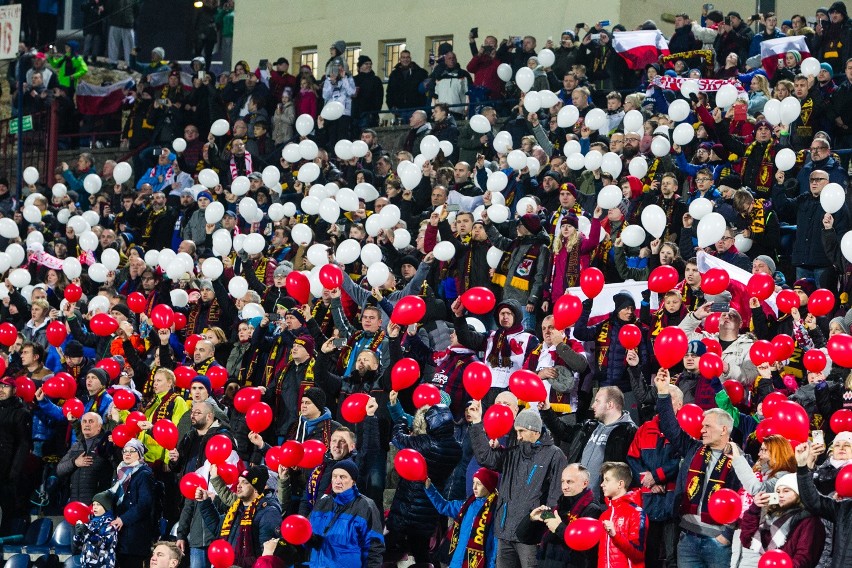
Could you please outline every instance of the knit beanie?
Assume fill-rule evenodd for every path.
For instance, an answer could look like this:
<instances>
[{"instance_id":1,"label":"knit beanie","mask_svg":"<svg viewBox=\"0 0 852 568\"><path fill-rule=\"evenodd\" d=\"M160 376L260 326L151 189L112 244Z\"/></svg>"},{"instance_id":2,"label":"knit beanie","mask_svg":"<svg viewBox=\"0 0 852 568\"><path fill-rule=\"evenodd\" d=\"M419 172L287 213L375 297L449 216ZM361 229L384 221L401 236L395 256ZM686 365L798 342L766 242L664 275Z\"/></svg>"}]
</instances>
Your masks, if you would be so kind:
<instances>
[{"instance_id":1,"label":"knit beanie","mask_svg":"<svg viewBox=\"0 0 852 568\"><path fill-rule=\"evenodd\" d=\"M613 296L614 308L614 312L616 314L626 307L630 307L635 308L636 304L635 300L629 292L625 291L621 291Z\"/></svg>"},{"instance_id":2,"label":"knit beanie","mask_svg":"<svg viewBox=\"0 0 852 568\"><path fill-rule=\"evenodd\" d=\"M320 389L316 387L312 387L305 390L303 394L303 398L308 398L321 412L325 409L326 405L326 396L324 392Z\"/></svg>"},{"instance_id":3,"label":"knit beanie","mask_svg":"<svg viewBox=\"0 0 852 568\"><path fill-rule=\"evenodd\" d=\"M576 229L578 229L578 218L572 214L568 214L570 215L565 215L561 217L560 225L570 225Z\"/></svg>"},{"instance_id":4,"label":"knit beanie","mask_svg":"<svg viewBox=\"0 0 852 568\"><path fill-rule=\"evenodd\" d=\"M156 48L152 49L152 54L156 55L160 60L164 59L165 55L165 51L164 48L160 47L154 47Z\"/></svg>"},{"instance_id":5,"label":"knit beanie","mask_svg":"<svg viewBox=\"0 0 852 568\"><path fill-rule=\"evenodd\" d=\"M789 55L792 55L795 60L797 65L801 63L802 57L801 53L797 50L790 50L786 53Z\"/></svg>"},{"instance_id":6,"label":"knit beanie","mask_svg":"<svg viewBox=\"0 0 852 568\"><path fill-rule=\"evenodd\" d=\"M190 387L197 382L206 388L209 398L213 391L210 380L206 376L202 375L197 375L192 379Z\"/></svg>"},{"instance_id":7,"label":"knit beanie","mask_svg":"<svg viewBox=\"0 0 852 568\"><path fill-rule=\"evenodd\" d=\"M299 336L294 340L294 344L302 346L308 353L311 358L315 358L315 342L311 335L304 334ZM321 407L318 408L322 409Z\"/></svg>"},{"instance_id":8,"label":"knit beanie","mask_svg":"<svg viewBox=\"0 0 852 568\"><path fill-rule=\"evenodd\" d=\"M760 255L754 258L756 261L760 261L766 264L769 269L771 274L774 274L776 270L776 265L773 259L766 255Z\"/></svg>"},{"instance_id":9,"label":"knit beanie","mask_svg":"<svg viewBox=\"0 0 852 568\"><path fill-rule=\"evenodd\" d=\"M135 450L140 455L140 460L144 460L146 449L144 445L139 439L133 438L126 443L123 449L127 450L129 448Z\"/></svg>"},{"instance_id":10,"label":"knit beanie","mask_svg":"<svg viewBox=\"0 0 852 568\"><path fill-rule=\"evenodd\" d=\"M496 490L499 477L497 472L481 466L473 475L473 479L478 479L487 490L492 493Z\"/></svg>"},{"instance_id":11,"label":"knit beanie","mask_svg":"<svg viewBox=\"0 0 852 568\"><path fill-rule=\"evenodd\" d=\"M776 492L781 487L787 487L794 491L798 495L799 491L797 479L797 475L794 473L788 473L781 477L776 483L775 488Z\"/></svg>"},{"instance_id":12,"label":"knit beanie","mask_svg":"<svg viewBox=\"0 0 852 568\"><path fill-rule=\"evenodd\" d=\"M517 428L521 428L535 432L541 432L542 428L542 420L538 412L529 408L519 412L515 420L514 425Z\"/></svg>"},{"instance_id":13,"label":"knit beanie","mask_svg":"<svg viewBox=\"0 0 852 568\"><path fill-rule=\"evenodd\" d=\"M352 479L357 481L358 475L358 467L354 461L350 459L344 459L332 465L332 470L337 469L341 469L345 471L349 474Z\"/></svg>"},{"instance_id":14,"label":"knit beanie","mask_svg":"<svg viewBox=\"0 0 852 568\"><path fill-rule=\"evenodd\" d=\"M540 232L542 226L541 223L541 219L535 214L524 214L520 219L521 224L532 234L536 234Z\"/></svg>"},{"instance_id":15,"label":"knit beanie","mask_svg":"<svg viewBox=\"0 0 852 568\"><path fill-rule=\"evenodd\" d=\"M248 469L243 471L239 476L246 479L255 489L259 493L263 493L265 489L269 476L268 470L266 466L255 465Z\"/></svg>"},{"instance_id":16,"label":"knit beanie","mask_svg":"<svg viewBox=\"0 0 852 568\"><path fill-rule=\"evenodd\" d=\"M97 502L108 512L112 511L114 505L114 501L113 496L109 491L103 491L93 496L92 501L93 503Z\"/></svg>"},{"instance_id":17,"label":"knit beanie","mask_svg":"<svg viewBox=\"0 0 852 568\"><path fill-rule=\"evenodd\" d=\"M107 386L110 380L107 371L101 368L92 368L86 373L96 376L103 386Z\"/></svg>"}]
</instances>

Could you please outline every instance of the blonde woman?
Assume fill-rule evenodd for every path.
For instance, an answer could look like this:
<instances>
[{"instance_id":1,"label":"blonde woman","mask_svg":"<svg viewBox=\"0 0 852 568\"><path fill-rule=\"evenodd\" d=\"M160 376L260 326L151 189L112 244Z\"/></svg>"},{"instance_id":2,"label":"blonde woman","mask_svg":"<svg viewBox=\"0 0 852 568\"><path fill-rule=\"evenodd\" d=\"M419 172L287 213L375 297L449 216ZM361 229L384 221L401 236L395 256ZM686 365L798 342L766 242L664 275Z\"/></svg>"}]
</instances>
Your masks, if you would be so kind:
<instances>
[{"instance_id":1,"label":"blonde woman","mask_svg":"<svg viewBox=\"0 0 852 568\"><path fill-rule=\"evenodd\" d=\"M147 449L145 453L145 461L156 471L162 470L169 460L170 452L161 446L153 437L152 430L155 424L160 420L166 419L177 425L183 415L189 409L187 401L174 391L176 380L175 374L170 369L160 368L155 373L153 380L154 397L144 412L147 420L138 422L138 426L142 431L138 437L144 444Z\"/></svg>"},{"instance_id":2,"label":"blonde woman","mask_svg":"<svg viewBox=\"0 0 852 568\"><path fill-rule=\"evenodd\" d=\"M758 74L753 77L750 83L748 110L748 115L755 116L762 112L766 103L771 97L771 93L768 80L765 76Z\"/></svg>"},{"instance_id":3,"label":"blonde woman","mask_svg":"<svg viewBox=\"0 0 852 568\"><path fill-rule=\"evenodd\" d=\"M602 211L597 207L591 221L591 226L588 238L580 232L578 226L578 219L574 214L565 215L561 218L558 234L554 236L551 248L553 252L550 273L545 276L543 311L548 313L553 301L561 297L568 288L579 285L579 278L581 271L589 267L591 260L591 255L599 243L601 227L600 218Z\"/></svg>"}]
</instances>

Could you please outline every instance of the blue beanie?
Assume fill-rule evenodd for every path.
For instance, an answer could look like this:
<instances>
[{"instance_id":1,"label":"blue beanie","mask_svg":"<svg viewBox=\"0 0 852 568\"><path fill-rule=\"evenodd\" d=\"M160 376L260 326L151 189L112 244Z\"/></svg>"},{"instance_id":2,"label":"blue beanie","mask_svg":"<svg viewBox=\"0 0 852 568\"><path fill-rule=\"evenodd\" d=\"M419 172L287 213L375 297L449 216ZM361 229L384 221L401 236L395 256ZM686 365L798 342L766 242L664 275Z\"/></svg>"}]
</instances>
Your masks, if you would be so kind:
<instances>
[{"instance_id":1,"label":"blue beanie","mask_svg":"<svg viewBox=\"0 0 852 568\"><path fill-rule=\"evenodd\" d=\"M190 387L196 383L200 383L204 386L208 393L208 397L211 395L213 391L210 380L206 376L202 375L198 375L192 379Z\"/></svg>"},{"instance_id":2,"label":"blue beanie","mask_svg":"<svg viewBox=\"0 0 852 568\"><path fill-rule=\"evenodd\" d=\"M663 73L667 76L673 77L677 77L677 73L674 70L670 69Z\"/></svg>"},{"instance_id":3,"label":"blue beanie","mask_svg":"<svg viewBox=\"0 0 852 568\"><path fill-rule=\"evenodd\" d=\"M205 198L205 197L210 201L212 202L213 200L211 193L207 191L200 191L196 196L196 201L197 201L201 198Z\"/></svg>"},{"instance_id":4,"label":"blue beanie","mask_svg":"<svg viewBox=\"0 0 852 568\"><path fill-rule=\"evenodd\" d=\"M825 70L826 71L831 75L833 76L833 70L832 66L828 63L823 61L820 65L821 70Z\"/></svg>"}]
</instances>

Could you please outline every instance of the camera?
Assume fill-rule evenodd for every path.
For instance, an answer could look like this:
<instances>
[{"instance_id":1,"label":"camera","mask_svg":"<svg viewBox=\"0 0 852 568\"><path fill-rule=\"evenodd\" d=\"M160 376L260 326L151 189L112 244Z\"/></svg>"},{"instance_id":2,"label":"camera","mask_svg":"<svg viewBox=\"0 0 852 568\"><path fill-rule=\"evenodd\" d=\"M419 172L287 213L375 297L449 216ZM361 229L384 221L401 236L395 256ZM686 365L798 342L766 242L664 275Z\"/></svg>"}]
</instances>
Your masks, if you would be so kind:
<instances>
[{"instance_id":1,"label":"camera","mask_svg":"<svg viewBox=\"0 0 852 568\"><path fill-rule=\"evenodd\" d=\"M483 47L483 51L486 53L490 53L494 51L494 47L490 45L484 45Z\"/></svg>"},{"instance_id":2,"label":"camera","mask_svg":"<svg viewBox=\"0 0 852 568\"><path fill-rule=\"evenodd\" d=\"M768 504L771 505L779 505L780 503L779 498L779 494L775 492L773 492L768 495L769 499Z\"/></svg>"},{"instance_id":3,"label":"camera","mask_svg":"<svg viewBox=\"0 0 852 568\"><path fill-rule=\"evenodd\" d=\"M522 48L523 42L522 38L518 37L514 38L514 44L516 48Z\"/></svg>"}]
</instances>

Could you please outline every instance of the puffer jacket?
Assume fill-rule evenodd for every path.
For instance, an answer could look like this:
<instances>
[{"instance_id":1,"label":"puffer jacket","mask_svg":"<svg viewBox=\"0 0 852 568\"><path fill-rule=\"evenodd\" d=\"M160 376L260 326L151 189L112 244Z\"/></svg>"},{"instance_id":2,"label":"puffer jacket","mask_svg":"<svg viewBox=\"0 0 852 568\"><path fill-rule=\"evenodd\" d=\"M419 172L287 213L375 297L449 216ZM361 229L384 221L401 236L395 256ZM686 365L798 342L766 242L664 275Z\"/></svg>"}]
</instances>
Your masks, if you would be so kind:
<instances>
[{"instance_id":1,"label":"puffer jacket","mask_svg":"<svg viewBox=\"0 0 852 568\"><path fill-rule=\"evenodd\" d=\"M62 478L69 478L70 492L70 500L90 503L94 495L109 488L111 484L112 475L118 462L116 448L109 440L107 432L102 432L91 439L85 439L81 435L62 458L57 466L57 474ZM80 468L75 465L74 461L83 453L93 458L93 465Z\"/></svg>"},{"instance_id":2,"label":"puffer jacket","mask_svg":"<svg viewBox=\"0 0 852 568\"><path fill-rule=\"evenodd\" d=\"M660 430L659 421L659 416L655 416L652 420L644 423L637 431L628 451L627 462L631 469L635 483L641 481L641 472L650 472L656 484L666 488L666 492L662 494L651 493L650 489L642 488L642 507L650 520L659 522L673 519L675 482L680 466L680 457Z\"/></svg>"},{"instance_id":3,"label":"puffer jacket","mask_svg":"<svg viewBox=\"0 0 852 568\"><path fill-rule=\"evenodd\" d=\"M541 505L555 507L562 494L560 485L561 473L568 463L563 452L555 446L550 432L543 426L540 438L535 443L525 442L509 444L507 448L491 448L482 423L470 425L469 433L476 458L480 465L501 473L494 531L498 539L518 543L517 529L523 519L528 516L530 511Z\"/></svg>"},{"instance_id":4,"label":"puffer jacket","mask_svg":"<svg viewBox=\"0 0 852 568\"><path fill-rule=\"evenodd\" d=\"M446 483L462 456L461 446L454 436L454 425L452 414L446 405L434 405L425 414L426 434L418 435L405 434L407 427L403 424L395 424L392 444L399 449L414 449L422 455L427 463L429 478L438 490L442 492ZM392 503L388 523L388 529L394 531L405 531L422 535L433 533L438 519L438 514L425 492L425 485L421 482L414 482L401 479Z\"/></svg>"},{"instance_id":5,"label":"puffer jacket","mask_svg":"<svg viewBox=\"0 0 852 568\"><path fill-rule=\"evenodd\" d=\"M341 493L324 495L319 501L309 518L315 536L307 544L313 548L308 566L312 568L341 567L350 567L379 568L382 564L382 557L385 548L380 513L372 500L360 494L356 486Z\"/></svg>"},{"instance_id":6,"label":"puffer jacket","mask_svg":"<svg viewBox=\"0 0 852 568\"><path fill-rule=\"evenodd\" d=\"M615 536L605 535L598 548L598 568L644 568L646 531L647 520L645 512L641 509L642 495L638 492L630 492L609 502L609 507L601 514L600 519L612 521L615 527Z\"/></svg>"}]
</instances>

